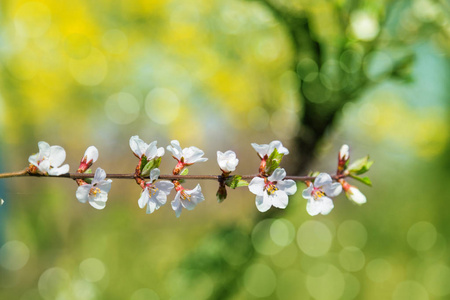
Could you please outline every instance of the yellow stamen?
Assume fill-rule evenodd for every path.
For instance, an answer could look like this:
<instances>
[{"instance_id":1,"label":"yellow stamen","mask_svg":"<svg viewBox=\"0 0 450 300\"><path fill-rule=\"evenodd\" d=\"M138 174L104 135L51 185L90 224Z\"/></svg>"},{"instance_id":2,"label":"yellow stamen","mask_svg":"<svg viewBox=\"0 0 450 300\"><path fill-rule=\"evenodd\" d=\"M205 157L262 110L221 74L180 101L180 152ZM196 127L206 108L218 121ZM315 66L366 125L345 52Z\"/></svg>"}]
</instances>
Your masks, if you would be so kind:
<instances>
[{"instance_id":1,"label":"yellow stamen","mask_svg":"<svg viewBox=\"0 0 450 300\"><path fill-rule=\"evenodd\" d=\"M316 200L320 199L321 197L325 196L325 194L322 190L316 189L318 190L314 190L312 193L313 198Z\"/></svg>"},{"instance_id":2,"label":"yellow stamen","mask_svg":"<svg viewBox=\"0 0 450 300\"><path fill-rule=\"evenodd\" d=\"M97 187L92 187L90 190L89 194L95 196L93 197L97 196L97 194L101 193L101 190Z\"/></svg>"},{"instance_id":3,"label":"yellow stamen","mask_svg":"<svg viewBox=\"0 0 450 300\"><path fill-rule=\"evenodd\" d=\"M192 195L187 194L184 190L182 192L181 190L180 196L182 200L185 200L192 201L190 200L191 196Z\"/></svg>"},{"instance_id":4,"label":"yellow stamen","mask_svg":"<svg viewBox=\"0 0 450 300\"><path fill-rule=\"evenodd\" d=\"M275 185L271 184L269 184L269 185L266 190L268 191L266 192L270 195L273 195L278 189Z\"/></svg>"}]
</instances>

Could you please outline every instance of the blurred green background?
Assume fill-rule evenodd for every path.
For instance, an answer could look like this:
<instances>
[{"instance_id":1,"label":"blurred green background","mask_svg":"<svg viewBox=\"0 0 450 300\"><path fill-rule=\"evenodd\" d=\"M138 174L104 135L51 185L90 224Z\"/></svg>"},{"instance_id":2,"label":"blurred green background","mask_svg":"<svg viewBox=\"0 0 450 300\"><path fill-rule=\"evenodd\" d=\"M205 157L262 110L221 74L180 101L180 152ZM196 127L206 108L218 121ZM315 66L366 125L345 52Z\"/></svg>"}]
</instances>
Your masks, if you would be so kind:
<instances>
[{"instance_id":1,"label":"blurred green background","mask_svg":"<svg viewBox=\"0 0 450 300\"><path fill-rule=\"evenodd\" d=\"M168 204L150 216L137 207L140 190L132 180L114 180L106 210L99 211L78 202L75 197L76 183L61 179L17 178L0 180L0 197L6 201L0 208L0 299L41 299L389 299L449 299L450 291L448 204L450 197L450 149L449 144L450 6L447 1L263 0L259 1L231 0L40 1L4 0L0 4L0 172L25 169L29 155L38 151L38 140L65 147L71 171L75 171L86 148L94 144L101 153L96 165L111 173L132 173L137 162L127 144L130 137L137 134L147 142L155 140L164 147L173 139L178 139L183 147L194 145L204 150L209 161L190 167L190 174L217 174L216 151L234 150L240 159L237 174L257 173L259 161L249 143L267 143L278 138L291 152L282 163L289 175L303 175L312 170L335 172L338 148L344 143L351 145L353 159L369 154L376 161L369 174L375 187L368 188L354 182L368 198L368 203L358 208L341 195L336 200L331 215L311 217L306 213L301 182L286 211L273 208L263 215L256 210L253 196L246 188L230 191L228 199L219 205L215 198L217 183L201 182L206 201L177 219ZM161 164L162 174L168 174L176 162L167 153ZM186 187L194 187L196 182L186 182Z\"/></svg>"}]
</instances>

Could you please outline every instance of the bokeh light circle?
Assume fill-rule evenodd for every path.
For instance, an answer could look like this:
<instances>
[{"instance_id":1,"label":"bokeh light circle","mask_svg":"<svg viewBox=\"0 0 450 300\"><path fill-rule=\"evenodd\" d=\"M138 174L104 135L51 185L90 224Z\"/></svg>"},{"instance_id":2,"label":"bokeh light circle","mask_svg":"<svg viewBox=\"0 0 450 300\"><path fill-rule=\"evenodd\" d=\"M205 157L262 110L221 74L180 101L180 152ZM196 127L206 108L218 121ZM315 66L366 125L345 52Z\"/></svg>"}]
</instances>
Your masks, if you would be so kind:
<instances>
[{"instance_id":1,"label":"bokeh light circle","mask_svg":"<svg viewBox=\"0 0 450 300\"><path fill-rule=\"evenodd\" d=\"M44 299L57 299L61 292L69 290L71 284L71 280L69 274L65 270L61 268L56 267L45 270L40 277L38 282L38 286L39 292Z\"/></svg>"},{"instance_id":2,"label":"bokeh light circle","mask_svg":"<svg viewBox=\"0 0 450 300\"><path fill-rule=\"evenodd\" d=\"M294 240L295 236L295 229L292 223L289 221L285 219L278 219L274 221L273 222L270 227L270 237L274 243L280 246L286 246L288 245Z\"/></svg>"},{"instance_id":3,"label":"bokeh light circle","mask_svg":"<svg viewBox=\"0 0 450 300\"><path fill-rule=\"evenodd\" d=\"M123 125L130 124L138 118L140 110L140 104L138 100L131 94L123 92L119 92L110 96L105 103L105 112L108 118L113 122L117 124Z\"/></svg>"},{"instance_id":4,"label":"bokeh light circle","mask_svg":"<svg viewBox=\"0 0 450 300\"><path fill-rule=\"evenodd\" d=\"M105 55L101 51L96 48L92 47L90 51L89 55L84 58L80 59L69 59L69 69L72 76L76 81L82 85L89 86L94 86L98 85L103 82L108 72L108 66L107 61Z\"/></svg>"},{"instance_id":5,"label":"bokeh light circle","mask_svg":"<svg viewBox=\"0 0 450 300\"><path fill-rule=\"evenodd\" d=\"M365 246L367 239L367 231L365 227L360 222L353 220L346 220L339 225L337 232L337 238L342 247L348 247L353 246L361 249Z\"/></svg>"},{"instance_id":6,"label":"bokeh light circle","mask_svg":"<svg viewBox=\"0 0 450 300\"><path fill-rule=\"evenodd\" d=\"M364 266L365 262L365 258L364 254L359 248L353 247L347 247L343 249L342 249L339 254L339 260L341 267L350 272L355 272L361 270Z\"/></svg>"},{"instance_id":7,"label":"bokeh light circle","mask_svg":"<svg viewBox=\"0 0 450 300\"><path fill-rule=\"evenodd\" d=\"M19 270L25 266L29 259L30 255L30 251L28 247L22 242L15 240L14 241L10 241L4 244L0 249L0 266L6 269L11 271L15 271Z\"/></svg>"},{"instance_id":8,"label":"bokeh light circle","mask_svg":"<svg viewBox=\"0 0 450 300\"><path fill-rule=\"evenodd\" d=\"M101 260L94 258L88 258L81 262L79 266L79 270L82 277L83 278L87 281L92 282L96 282L100 280L105 276L106 272L106 268L104 264Z\"/></svg>"},{"instance_id":9,"label":"bokeh light circle","mask_svg":"<svg viewBox=\"0 0 450 300\"><path fill-rule=\"evenodd\" d=\"M145 109L147 114L150 119L156 123L161 124L168 124L174 121L178 117L180 109L180 101L177 95L172 91L168 89L164 88L155 88L148 94L145 100Z\"/></svg>"},{"instance_id":10,"label":"bokeh light circle","mask_svg":"<svg viewBox=\"0 0 450 300\"><path fill-rule=\"evenodd\" d=\"M272 219L267 219L259 222L253 229L251 239L252 239L252 243L256 251L264 255L272 255L277 253L281 251L283 247L275 243L271 237L271 233L272 223L275 221Z\"/></svg>"},{"instance_id":11,"label":"bokeh light circle","mask_svg":"<svg viewBox=\"0 0 450 300\"><path fill-rule=\"evenodd\" d=\"M309 293L314 299L321 300L335 300L340 299L344 292L345 285L345 281L342 273L335 266L327 264L318 264L310 269L307 276L306 282L306 286Z\"/></svg>"},{"instance_id":12,"label":"bokeh light circle","mask_svg":"<svg viewBox=\"0 0 450 300\"><path fill-rule=\"evenodd\" d=\"M275 274L271 268L266 265L262 264L254 264L245 271L243 280L244 282L244 286L247 292L256 297L266 297L271 295L274 291L276 287L276 278Z\"/></svg>"},{"instance_id":13,"label":"bokeh light circle","mask_svg":"<svg viewBox=\"0 0 450 300\"><path fill-rule=\"evenodd\" d=\"M410 247L418 251L424 251L428 250L433 247L436 241L437 237L437 233L435 228L433 224L423 221L413 224L408 231L407 236L407 241Z\"/></svg>"},{"instance_id":14,"label":"bokeh light circle","mask_svg":"<svg viewBox=\"0 0 450 300\"><path fill-rule=\"evenodd\" d=\"M113 29L105 32L102 37L101 42L102 40L102 46L109 52L113 54L119 54L127 50L128 46L128 39L124 32L121 31L121 30Z\"/></svg>"},{"instance_id":15,"label":"bokeh light circle","mask_svg":"<svg viewBox=\"0 0 450 300\"><path fill-rule=\"evenodd\" d=\"M424 284L428 291L433 295L439 297L444 297L450 295L450 268L446 265L438 263L429 267L424 274Z\"/></svg>"},{"instance_id":16,"label":"bokeh light circle","mask_svg":"<svg viewBox=\"0 0 450 300\"><path fill-rule=\"evenodd\" d=\"M392 300L428 300L429 298L428 294L424 287L420 284L418 282L412 281L403 281L397 285L394 291L392 296Z\"/></svg>"},{"instance_id":17,"label":"bokeh light circle","mask_svg":"<svg viewBox=\"0 0 450 300\"><path fill-rule=\"evenodd\" d=\"M380 283L385 281L389 279L390 278L392 273L392 269L391 265L388 261L384 259L379 258L371 261L367 264L365 269L367 277L374 282Z\"/></svg>"},{"instance_id":18,"label":"bokeh light circle","mask_svg":"<svg viewBox=\"0 0 450 300\"><path fill-rule=\"evenodd\" d=\"M143 289L136 290L132 295L130 298L130 300L159 300L160 298L156 292L150 289L146 288L141 288Z\"/></svg>"},{"instance_id":19,"label":"bokeh light circle","mask_svg":"<svg viewBox=\"0 0 450 300\"><path fill-rule=\"evenodd\" d=\"M45 4L39 2L32 1L24 3L20 6L16 12L14 20L15 29L18 34L27 37L33 38L37 38L43 35L50 28L51 24L51 13L49 9Z\"/></svg>"},{"instance_id":20,"label":"bokeh light circle","mask_svg":"<svg viewBox=\"0 0 450 300\"><path fill-rule=\"evenodd\" d=\"M332 235L330 231L327 226L320 222L315 220L311 220L303 223L300 227L297 234L297 241L298 245L303 252L308 255L312 257L319 257L327 253L331 247L332 239Z\"/></svg>"}]
</instances>

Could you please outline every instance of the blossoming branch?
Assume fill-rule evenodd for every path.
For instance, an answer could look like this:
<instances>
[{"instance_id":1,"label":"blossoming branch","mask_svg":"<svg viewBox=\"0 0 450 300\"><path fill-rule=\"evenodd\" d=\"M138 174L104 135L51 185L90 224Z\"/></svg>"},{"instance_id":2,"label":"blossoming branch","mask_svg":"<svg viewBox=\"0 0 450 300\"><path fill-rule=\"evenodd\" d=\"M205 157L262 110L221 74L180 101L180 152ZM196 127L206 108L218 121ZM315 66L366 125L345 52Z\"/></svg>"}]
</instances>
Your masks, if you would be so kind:
<instances>
[{"instance_id":1,"label":"blossoming branch","mask_svg":"<svg viewBox=\"0 0 450 300\"><path fill-rule=\"evenodd\" d=\"M257 153L260 160L258 173L254 175L231 175L237 168L239 161L234 151L230 150L225 152L217 151L217 162L221 171L221 175L188 175L189 169L194 164L207 161L202 150L194 146L183 148L177 140L173 140L166 148L172 155L176 162L171 175L161 175L159 168L166 149L157 146L157 141L147 144L137 136L131 136L129 143L131 149L138 161L133 173L127 174L108 174L98 167L93 175L90 167L98 160L99 154L95 146L88 147L81 161L76 173L69 173L69 165L64 163L66 152L61 146L52 146L42 141L38 143L39 152L28 157L29 165L24 171L0 174L0 178L27 176L69 178L74 179L78 186L75 194L80 203L87 203L97 209L105 208L113 179L134 179L142 192L137 202L141 209L146 208L146 213L151 214L167 203L167 198L173 189L177 192L170 205L178 218L183 209L192 210L201 202L205 200L200 184L193 189L183 187L184 180L216 180L219 185L216 196L219 203L227 199L227 188L234 189L247 186L250 192L255 194L255 203L258 210L264 212L273 207L285 209L289 202L289 197L297 192L297 185L294 181L304 181L308 187L301 194L307 200L306 209L310 215L327 214L335 207L332 198L337 196L344 190L347 198L357 204L366 203L366 198L359 189L347 182L346 178L350 177L371 186L370 178L360 176L368 171L373 163L368 156L349 164L349 146L343 145L339 151L337 171L333 176L326 173L315 172L305 176L288 176L280 166L283 156L290 154L280 141L273 141L268 144L251 144Z\"/></svg>"}]
</instances>

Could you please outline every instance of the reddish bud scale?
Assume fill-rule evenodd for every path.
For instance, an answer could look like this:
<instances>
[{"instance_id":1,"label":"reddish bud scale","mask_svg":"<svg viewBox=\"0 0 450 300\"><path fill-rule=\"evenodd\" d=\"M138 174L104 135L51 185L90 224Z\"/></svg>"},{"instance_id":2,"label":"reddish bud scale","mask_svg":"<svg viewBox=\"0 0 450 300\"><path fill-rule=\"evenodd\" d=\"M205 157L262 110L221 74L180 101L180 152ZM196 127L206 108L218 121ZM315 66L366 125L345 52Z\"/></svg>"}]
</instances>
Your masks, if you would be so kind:
<instances>
[{"instance_id":1,"label":"reddish bud scale","mask_svg":"<svg viewBox=\"0 0 450 300\"><path fill-rule=\"evenodd\" d=\"M174 169L173 170L173 175L179 175L185 166L184 162L182 161L178 161L178 162Z\"/></svg>"},{"instance_id":2,"label":"reddish bud scale","mask_svg":"<svg viewBox=\"0 0 450 300\"><path fill-rule=\"evenodd\" d=\"M265 173L266 165L267 164L266 161L267 157L268 159L267 154L261 161L259 169L259 173L262 175L266 174Z\"/></svg>"},{"instance_id":3,"label":"reddish bud scale","mask_svg":"<svg viewBox=\"0 0 450 300\"><path fill-rule=\"evenodd\" d=\"M339 179L338 182L339 180L339 184L340 182L342 186L344 191L346 192L350 189L351 185L343 179Z\"/></svg>"}]
</instances>

